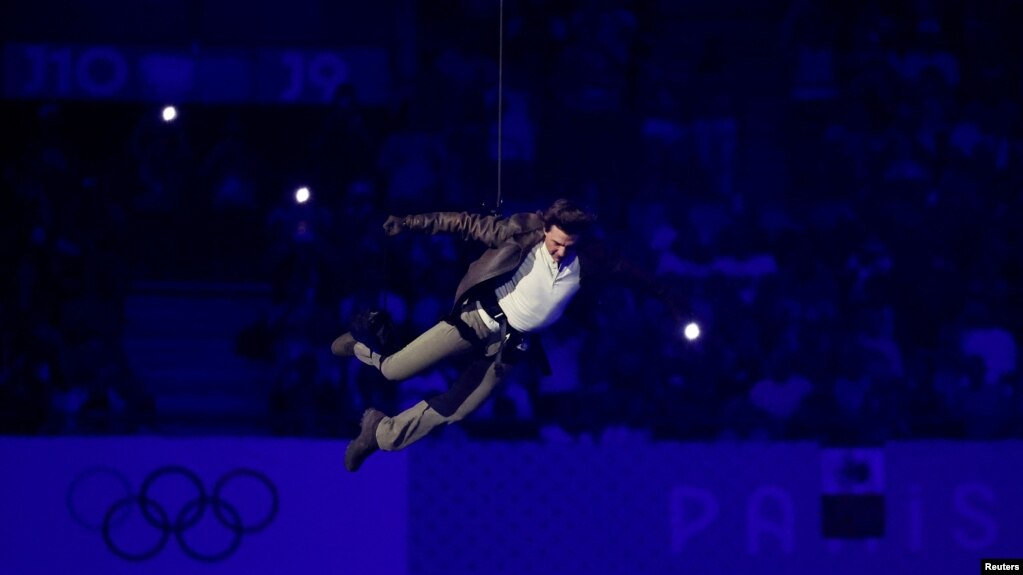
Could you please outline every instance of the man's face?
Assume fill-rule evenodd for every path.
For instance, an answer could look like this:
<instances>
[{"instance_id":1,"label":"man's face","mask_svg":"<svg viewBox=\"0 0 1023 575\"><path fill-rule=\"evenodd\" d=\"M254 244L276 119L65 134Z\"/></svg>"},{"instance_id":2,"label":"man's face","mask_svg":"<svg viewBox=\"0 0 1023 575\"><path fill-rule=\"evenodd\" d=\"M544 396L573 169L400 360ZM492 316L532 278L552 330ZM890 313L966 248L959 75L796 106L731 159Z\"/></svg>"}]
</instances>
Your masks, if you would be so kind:
<instances>
[{"instance_id":1,"label":"man's face","mask_svg":"<svg viewBox=\"0 0 1023 575\"><path fill-rule=\"evenodd\" d=\"M569 235L556 225L551 225L545 232L545 237L544 242L545 248L551 255L555 262L569 261L574 254L574 246L579 239L579 235Z\"/></svg>"}]
</instances>

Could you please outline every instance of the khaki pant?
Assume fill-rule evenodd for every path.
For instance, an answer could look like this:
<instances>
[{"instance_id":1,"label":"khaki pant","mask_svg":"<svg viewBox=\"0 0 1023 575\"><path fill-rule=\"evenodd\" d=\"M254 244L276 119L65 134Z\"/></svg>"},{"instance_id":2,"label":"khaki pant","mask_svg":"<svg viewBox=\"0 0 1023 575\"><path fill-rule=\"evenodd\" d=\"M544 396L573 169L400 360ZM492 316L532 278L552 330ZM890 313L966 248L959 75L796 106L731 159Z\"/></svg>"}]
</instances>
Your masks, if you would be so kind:
<instances>
[{"instance_id":1,"label":"khaki pant","mask_svg":"<svg viewBox=\"0 0 1023 575\"><path fill-rule=\"evenodd\" d=\"M391 451L402 449L424 437L440 425L460 421L484 403L501 381L501 371L495 361L491 361L479 384L458 406L452 415L445 416L431 407L425 399L393 417L385 417L377 428L376 437L381 449ZM361 343L357 343L354 350L355 355L362 363L378 368L387 380L398 381L414 376L445 358L474 351L473 344L462 337L454 326L446 322L440 322L422 334L403 348L391 355L383 358ZM473 330L486 347L485 354L487 358L494 358L500 346L501 333L489 330L476 309L470 309L461 313L461 320Z\"/></svg>"}]
</instances>

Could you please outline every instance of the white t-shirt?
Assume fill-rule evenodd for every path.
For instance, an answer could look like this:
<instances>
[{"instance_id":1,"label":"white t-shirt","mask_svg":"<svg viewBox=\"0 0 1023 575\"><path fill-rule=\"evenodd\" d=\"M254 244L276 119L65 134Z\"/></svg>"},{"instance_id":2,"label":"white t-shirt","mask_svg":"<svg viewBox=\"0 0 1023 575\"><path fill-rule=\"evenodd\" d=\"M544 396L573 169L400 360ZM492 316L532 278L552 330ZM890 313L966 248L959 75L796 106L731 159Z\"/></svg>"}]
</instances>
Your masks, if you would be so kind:
<instances>
[{"instance_id":1,"label":"white t-shirt","mask_svg":"<svg viewBox=\"0 0 1023 575\"><path fill-rule=\"evenodd\" d=\"M542 242L522 262L509 281L499 286L495 291L500 306L506 315L510 326L521 332L534 332L546 328L559 319L570 301L580 288L580 263L576 256L557 264ZM498 323L481 309L479 313L490 329L498 329Z\"/></svg>"}]
</instances>

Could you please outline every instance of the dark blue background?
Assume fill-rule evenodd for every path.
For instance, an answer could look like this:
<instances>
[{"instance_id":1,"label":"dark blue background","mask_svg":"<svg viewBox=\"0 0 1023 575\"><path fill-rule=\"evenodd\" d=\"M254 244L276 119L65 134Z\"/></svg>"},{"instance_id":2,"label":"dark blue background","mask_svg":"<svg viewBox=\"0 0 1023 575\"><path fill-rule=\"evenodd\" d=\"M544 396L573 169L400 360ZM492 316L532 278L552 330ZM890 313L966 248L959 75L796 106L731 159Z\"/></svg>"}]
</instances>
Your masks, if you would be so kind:
<instances>
[{"instance_id":1,"label":"dark blue background","mask_svg":"<svg viewBox=\"0 0 1023 575\"><path fill-rule=\"evenodd\" d=\"M480 248L442 237L384 237L379 227L387 215L440 210L493 211L500 185L504 212L541 209L559 195L580 199L600 212L604 238L675 291L705 335L692 344L680 338L660 302L615 285L590 290L547 337L556 375L517 378L461 430L479 438L602 437L625 433L658 439L796 439L860 443L929 438L999 439L1023 435L1019 365L1020 301L1020 8L1016 2L893 2L837 7L825 2L506 2L502 69L498 1L338 3L307 0L285 4L141 2L23 2L0 8L5 58L2 115L2 299L0 303L0 427L10 434L223 434L348 437L365 405L392 411L447 385L456 372L450 365L400 387L328 354L329 344L359 307L386 306L409 337L439 319L465 266ZM180 106L176 123L162 123L159 110L168 102ZM312 189L312 202L297 206L291 196L301 184Z\"/></svg>"}]
</instances>

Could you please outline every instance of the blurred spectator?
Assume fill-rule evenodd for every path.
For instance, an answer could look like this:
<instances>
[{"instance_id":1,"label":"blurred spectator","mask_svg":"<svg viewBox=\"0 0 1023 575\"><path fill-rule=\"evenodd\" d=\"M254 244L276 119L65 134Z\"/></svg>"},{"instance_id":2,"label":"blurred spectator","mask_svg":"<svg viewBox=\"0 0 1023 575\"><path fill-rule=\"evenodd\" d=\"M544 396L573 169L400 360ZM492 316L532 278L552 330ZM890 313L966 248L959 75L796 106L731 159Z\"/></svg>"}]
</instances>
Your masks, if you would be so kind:
<instances>
[{"instance_id":1,"label":"blurred spectator","mask_svg":"<svg viewBox=\"0 0 1023 575\"><path fill-rule=\"evenodd\" d=\"M139 115L128 143L130 157L134 162L141 193L135 197L134 204L139 211L145 213L166 213L178 208L193 184L194 153L181 118L172 122L164 121L156 110L146 109Z\"/></svg>"},{"instance_id":2,"label":"blurred spectator","mask_svg":"<svg viewBox=\"0 0 1023 575\"><path fill-rule=\"evenodd\" d=\"M371 168L377 157L379 144L368 117L359 101L357 87L350 83L342 83L336 88L331 105L310 144L311 170L318 174L317 185L324 193L337 193L349 188L357 178L372 174Z\"/></svg>"},{"instance_id":3,"label":"blurred spectator","mask_svg":"<svg viewBox=\"0 0 1023 575\"><path fill-rule=\"evenodd\" d=\"M983 362L984 367L983 384L988 385L994 385L1005 377L1017 371L1017 346L1012 334L1003 328L994 326L969 328L962 333L962 353L968 357L979 357Z\"/></svg>"},{"instance_id":4,"label":"blurred spectator","mask_svg":"<svg viewBox=\"0 0 1023 575\"><path fill-rule=\"evenodd\" d=\"M766 413L771 419L774 424L774 428L770 430L772 437L786 437L786 423L790 422L813 387L805 377L798 373L789 373L779 376L770 376L755 383L750 391L750 401L753 406Z\"/></svg>"},{"instance_id":5,"label":"blurred spectator","mask_svg":"<svg viewBox=\"0 0 1023 575\"><path fill-rule=\"evenodd\" d=\"M252 211L257 207L257 184L260 179L259 168L262 160L250 145L244 121L238 112L231 110L223 121L222 130L213 146L203 159L200 176L203 186L210 191L212 198L212 206L215 212L229 216Z\"/></svg>"}]
</instances>

